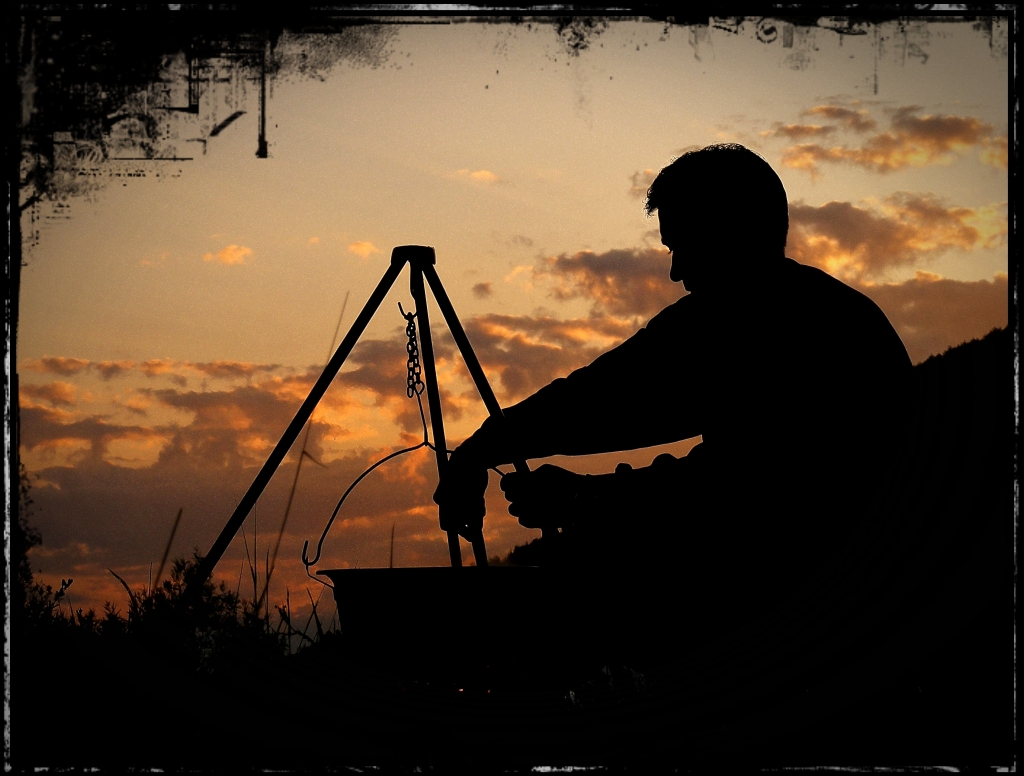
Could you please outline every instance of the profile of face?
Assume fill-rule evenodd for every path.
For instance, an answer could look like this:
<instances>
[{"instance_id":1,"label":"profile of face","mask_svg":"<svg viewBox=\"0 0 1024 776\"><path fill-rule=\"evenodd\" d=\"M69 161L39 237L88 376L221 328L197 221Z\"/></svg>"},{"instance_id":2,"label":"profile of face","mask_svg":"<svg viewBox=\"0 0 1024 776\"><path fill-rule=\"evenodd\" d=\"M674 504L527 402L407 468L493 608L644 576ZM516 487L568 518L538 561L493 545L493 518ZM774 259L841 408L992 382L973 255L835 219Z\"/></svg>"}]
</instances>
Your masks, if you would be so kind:
<instances>
[{"instance_id":1,"label":"profile of face","mask_svg":"<svg viewBox=\"0 0 1024 776\"><path fill-rule=\"evenodd\" d=\"M721 238L716 236L717 231L693 209L678 205L659 208L658 215L662 242L672 255L670 277L673 282L682 282L687 291L692 292L705 288L714 283L712 270L716 255L715 242L721 242Z\"/></svg>"}]
</instances>

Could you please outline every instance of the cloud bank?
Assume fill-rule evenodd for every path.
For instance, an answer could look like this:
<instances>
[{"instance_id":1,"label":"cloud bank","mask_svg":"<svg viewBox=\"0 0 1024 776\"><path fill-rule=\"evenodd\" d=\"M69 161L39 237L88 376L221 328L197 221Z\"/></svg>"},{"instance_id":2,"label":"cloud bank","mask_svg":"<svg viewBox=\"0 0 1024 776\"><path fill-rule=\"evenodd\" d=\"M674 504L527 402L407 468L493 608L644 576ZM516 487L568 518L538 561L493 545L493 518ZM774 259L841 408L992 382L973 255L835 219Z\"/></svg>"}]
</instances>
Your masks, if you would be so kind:
<instances>
[{"instance_id":1,"label":"cloud bank","mask_svg":"<svg viewBox=\"0 0 1024 776\"><path fill-rule=\"evenodd\" d=\"M950 249L971 250L996 247L1005 244L1008 231L1006 203L996 203L975 208L951 206L932 194L897 192L878 202L855 203L835 201L812 207L799 200L790 206L790 230L786 253L799 261L817 266L845 280L877 277L890 268L909 265L938 255Z\"/></svg>"},{"instance_id":2,"label":"cloud bank","mask_svg":"<svg viewBox=\"0 0 1024 776\"><path fill-rule=\"evenodd\" d=\"M782 166L809 172L814 178L820 175L820 165L825 164L854 166L880 173L888 173L907 168L950 164L963 155L974 152L982 163L1005 170L1008 160L1006 136L997 134L993 126L971 116L921 114L921 106L912 105L898 108L891 113L889 130L871 135L858 145L824 145L819 142L799 142L784 149L781 158ZM866 110L833 105L820 105L806 113L836 120L840 127L862 134L876 127L874 120ZM831 135L838 127L833 125L810 126L790 125L780 126L763 136L785 137L791 140L803 140Z\"/></svg>"}]
</instances>

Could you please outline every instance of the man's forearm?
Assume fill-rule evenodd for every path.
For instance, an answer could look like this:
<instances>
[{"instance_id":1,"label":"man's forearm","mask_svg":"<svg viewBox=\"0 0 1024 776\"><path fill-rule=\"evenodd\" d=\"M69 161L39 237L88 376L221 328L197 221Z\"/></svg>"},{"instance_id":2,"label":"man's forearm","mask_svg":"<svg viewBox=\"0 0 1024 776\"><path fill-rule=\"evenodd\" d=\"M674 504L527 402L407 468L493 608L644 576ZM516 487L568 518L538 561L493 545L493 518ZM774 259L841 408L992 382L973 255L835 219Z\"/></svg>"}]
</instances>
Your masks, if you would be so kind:
<instances>
[{"instance_id":1,"label":"man's forearm","mask_svg":"<svg viewBox=\"0 0 1024 776\"><path fill-rule=\"evenodd\" d=\"M660 412L653 418L645 416L643 406L630 413L629 408L619 408L611 423L608 414L608 397L581 394L571 379L558 379L523 401L506 409L503 418L488 418L477 431L460 446L460 457L472 458L487 468L524 460L550 457L556 455L587 455L630 450L674 442L695 434L675 425L671 413Z\"/></svg>"},{"instance_id":2,"label":"man's forearm","mask_svg":"<svg viewBox=\"0 0 1024 776\"><path fill-rule=\"evenodd\" d=\"M573 424L569 419L572 400L565 389L566 379L558 379L523 401L506 409L503 417L490 417L459 447L460 457L472 458L487 467L509 464L519 460L547 457L561 453L568 437L574 434Z\"/></svg>"},{"instance_id":3,"label":"man's forearm","mask_svg":"<svg viewBox=\"0 0 1024 776\"><path fill-rule=\"evenodd\" d=\"M676 343L676 333L685 323L671 307L627 341L598 357L594 362L548 384L529 397L505 410L505 420L490 419L464 443L466 458L470 453L487 467L555 455L583 455L629 450L677 441L700 434L702 403L692 381L668 378L657 366Z\"/></svg>"}]
</instances>

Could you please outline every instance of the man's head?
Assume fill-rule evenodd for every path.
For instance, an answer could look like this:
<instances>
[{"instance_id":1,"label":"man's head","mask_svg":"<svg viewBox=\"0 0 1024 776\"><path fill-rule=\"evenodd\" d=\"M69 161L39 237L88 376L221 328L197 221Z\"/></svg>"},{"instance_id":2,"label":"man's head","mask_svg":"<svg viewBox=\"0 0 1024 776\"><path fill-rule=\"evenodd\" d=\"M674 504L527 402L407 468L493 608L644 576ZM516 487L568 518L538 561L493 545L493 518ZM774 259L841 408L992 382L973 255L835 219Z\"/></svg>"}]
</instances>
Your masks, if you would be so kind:
<instances>
[{"instance_id":1,"label":"man's head","mask_svg":"<svg viewBox=\"0 0 1024 776\"><path fill-rule=\"evenodd\" d=\"M751 268L747 263L783 255L788 231L788 199L780 178L762 157L738 144L719 144L688 152L661 170L649 189L645 206L648 216L658 210L663 243L673 252L672 281L682 281L688 290L692 291Z\"/></svg>"}]
</instances>

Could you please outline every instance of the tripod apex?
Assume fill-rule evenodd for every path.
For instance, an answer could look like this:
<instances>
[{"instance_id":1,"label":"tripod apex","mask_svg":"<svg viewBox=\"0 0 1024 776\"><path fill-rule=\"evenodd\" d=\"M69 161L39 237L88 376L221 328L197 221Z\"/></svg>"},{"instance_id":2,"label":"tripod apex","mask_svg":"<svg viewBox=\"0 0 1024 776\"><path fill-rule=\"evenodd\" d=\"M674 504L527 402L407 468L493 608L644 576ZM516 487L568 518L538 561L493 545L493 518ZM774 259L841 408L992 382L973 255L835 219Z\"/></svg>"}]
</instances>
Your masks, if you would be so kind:
<instances>
[{"instance_id":1,"label":"tripod apex","mask_svg":"<svg viewBox=\"0 0 1024 776\"><path fill-rule=\"evenodd\" d=\"M409 262L425 262L431 265L436 264L436 255L433 247L416 245L404 245L402 246L396 246L393 250L391 260L392 265L399 265Z\"/></svg>"}]
</instances>

